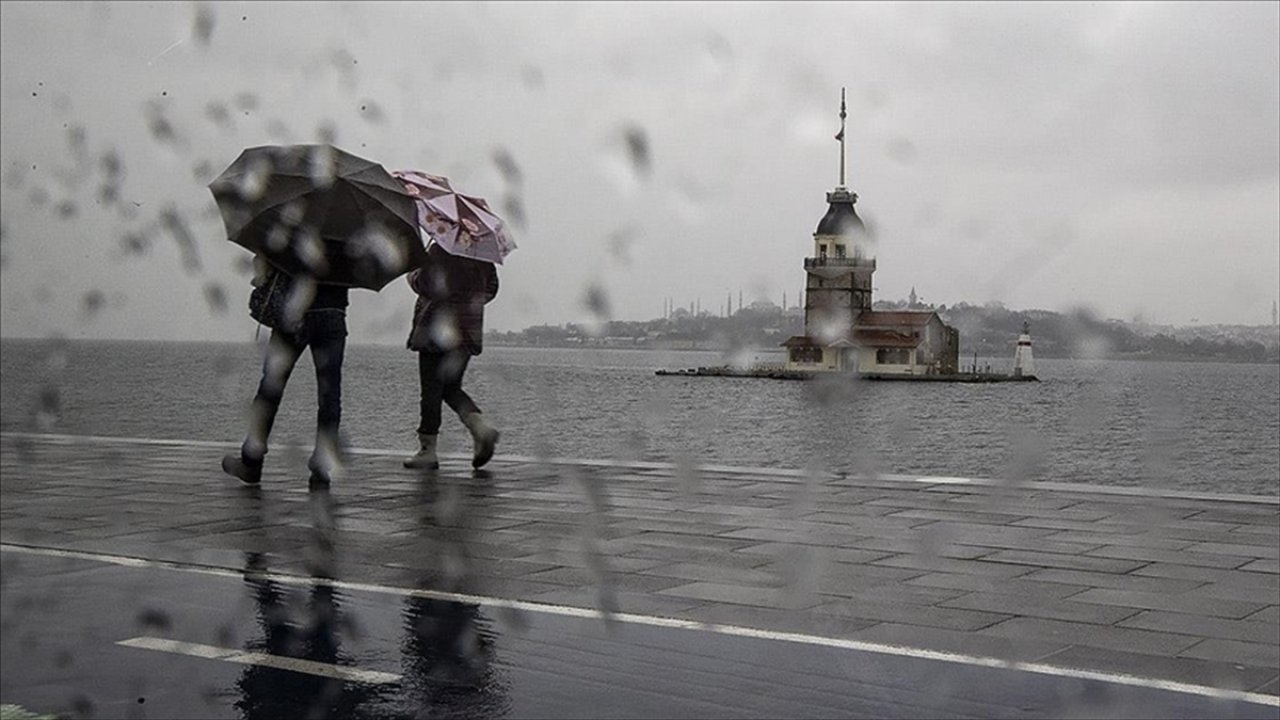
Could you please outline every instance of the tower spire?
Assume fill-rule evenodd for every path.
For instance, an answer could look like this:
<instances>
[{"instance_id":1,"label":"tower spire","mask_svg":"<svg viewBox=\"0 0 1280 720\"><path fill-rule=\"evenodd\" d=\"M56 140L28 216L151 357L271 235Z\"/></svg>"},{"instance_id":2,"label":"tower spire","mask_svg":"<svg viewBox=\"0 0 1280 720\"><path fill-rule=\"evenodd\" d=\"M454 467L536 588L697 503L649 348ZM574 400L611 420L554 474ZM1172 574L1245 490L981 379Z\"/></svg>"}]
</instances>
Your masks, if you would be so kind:
<instances>
[{"instance_id":1,"label":"tower spire","mask_svg":"<svg viewBox=\"0 0 1280 720\"><path fill-rule=\"evenodd\" d=\"M841 97L840 117L841 123L840 131L835 137L840 143L840 166L839 183L838 187L842 188L846 188L845 129L845 124L847 115L846 111L845 92L845 88L842 86Z\"/></svg>"}]
</instances>

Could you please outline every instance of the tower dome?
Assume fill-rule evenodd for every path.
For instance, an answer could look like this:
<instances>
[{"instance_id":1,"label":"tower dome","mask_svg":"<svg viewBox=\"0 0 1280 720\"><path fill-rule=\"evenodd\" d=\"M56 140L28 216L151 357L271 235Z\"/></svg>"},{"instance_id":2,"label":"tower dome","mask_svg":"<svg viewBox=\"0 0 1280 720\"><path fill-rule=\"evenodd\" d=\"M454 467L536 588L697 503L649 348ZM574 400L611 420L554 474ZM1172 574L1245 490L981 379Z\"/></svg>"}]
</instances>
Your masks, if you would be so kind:
<instances>
[{"instance_id":1,"label":"tower dome","mask_svg":"<svg viewBox=\"0 0 1280 720\"><path fill-rule=\"evenodd\" d=\"M866 233L866 227L854 208L858 195L841 186L827 193L828 210L818 223L815 235L841 236L851 236Z\"/></svg>"},{"instance_id":2,"label":"tower dome","mask_svg":"<svg viewBox=\"0 0 1280 720\"><path fill-rule=\"evenodd\" d=\"M842 88L840 113L841 127L835 138L840 144L840 161L839 184L825 195L829 208L820 220L814 234L815 237L865 239L867 235L867 227L854 208L858 195L846 187L845 130L845 123L847 115L844 89Z\"/></svg>"}]
</instances>

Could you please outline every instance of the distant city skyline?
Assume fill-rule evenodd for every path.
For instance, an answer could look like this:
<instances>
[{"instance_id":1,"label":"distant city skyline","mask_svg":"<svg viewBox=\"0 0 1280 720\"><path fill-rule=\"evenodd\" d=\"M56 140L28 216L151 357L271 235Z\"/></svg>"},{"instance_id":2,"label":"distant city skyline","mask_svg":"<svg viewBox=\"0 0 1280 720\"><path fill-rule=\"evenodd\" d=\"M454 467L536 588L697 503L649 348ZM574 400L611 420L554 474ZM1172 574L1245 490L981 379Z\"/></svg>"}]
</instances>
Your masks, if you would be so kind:
<instances>
[{"instance_id":1,"label":"distant city skyline","mask_svg":"<svg viewBox=\"0 0 1280 720\"><path fill-rule=\"evenodd\" d=\"M672 316L682 311L695 316L705 314L715 317L724 317L726 304L722 300L715 311L701 306L701 297L694 297L687 302L679 301L672 297L663 298L660 311L652 315L640 317L615 318L620 321L648 321ZM1198 325L1212 325L1254 327L1280 326L1280 303L1273 301L1270 322L1215 323L1201 322L1197 317L1186 323L1172 323L1158 322L1144 316L1120 317L1098 315L1101 319L1122 321L1128 323L1159 325L1173 327L1188 327ZM964 300L949 303L933 301L918 293L917 302L922 307L940 308L959 305L984 306L994 303L1011 311L1027 311L1070 312L1073 308L1058 310L1048 308L1016 307L994 300L975 302ZM738 305L736 299L730 314L761 304L789 311L799 310L801 306L787 300L791 295L784 293L782 297L777 299L758 297L754 300ZM875 298L874 303L899 304L911 305L909 296L898 298ZM549 321L542 324L559 325L577 322L573 320L564 320L557 322Z\"/></svg>"}]
</instances>

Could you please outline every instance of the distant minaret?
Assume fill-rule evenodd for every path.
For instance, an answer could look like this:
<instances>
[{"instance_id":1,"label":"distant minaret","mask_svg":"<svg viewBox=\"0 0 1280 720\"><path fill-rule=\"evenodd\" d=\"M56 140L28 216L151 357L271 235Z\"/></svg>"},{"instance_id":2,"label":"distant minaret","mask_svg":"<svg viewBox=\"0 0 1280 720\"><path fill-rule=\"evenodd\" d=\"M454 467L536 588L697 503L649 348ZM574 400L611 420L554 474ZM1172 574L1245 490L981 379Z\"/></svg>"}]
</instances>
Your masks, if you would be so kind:
<instances>
[{"instance_id":1,"label":"distant minaret","mask_svg":"<svg viewBox=\"0 0 1280 720\"><path fill-rule=\"evenodd\" d=\"M1015 354L1013 369L1013 377L1030 376L1035 374L1031 340L1029 333L1029 324L1024 321L1022 332L1018 339Z\"/></svg>"},{"instance_id":2,"label":"distant minaret","mask_svg":"<svg viewBox=\"0 0 1280 720\"><path fill-rule=\"evenodd\" d=\"M1277 302L1273 300L1273 306L1271 314L1273 326L1280 326L1280 306L1278 306Z\"/></svg>"},{"instance_id":3,"label":"distant minaret","mask_svg":"<svg viewBox=\"0 0 1280 720\"><path fill-rule=\"evenodd\" d=\"M743 296L741 288L738 295L738 309L740 312L743 308Z\"/></svg>"},{"instance_id":4,"label":"distant minaret","mask_svg":"<svg viewBox=\"0 0 1280 720\"><path fill-rule=\"evenodd\" d=\"M909 308L913 309L917 307L918 303L918 297L915 290L914 286L913 286L909 295Z\"/></svg>"}]
</instances>

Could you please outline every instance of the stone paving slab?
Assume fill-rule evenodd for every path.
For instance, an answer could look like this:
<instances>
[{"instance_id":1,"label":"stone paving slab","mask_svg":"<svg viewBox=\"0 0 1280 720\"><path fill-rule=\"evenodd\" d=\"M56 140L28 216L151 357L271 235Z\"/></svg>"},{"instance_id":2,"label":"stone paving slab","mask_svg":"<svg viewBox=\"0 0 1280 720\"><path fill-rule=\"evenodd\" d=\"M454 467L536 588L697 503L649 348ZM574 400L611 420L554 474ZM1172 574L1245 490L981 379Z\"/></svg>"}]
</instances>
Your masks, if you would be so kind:
<instances>
[{"instance_id":1,"label":"stone paving slab","mask_svg":"<svg viewBox=\"0 0 1280 720\"><path fill-rule=\"evenodd\" d=\"M1262 568L1250 569L1248 562L1233 569L1223 569L1206 567L1194 564L1182 564L1175 561L1150 563L1134 571L1135 575L1197 581L1204 583L1218 583L1232 585L1243 589L1247 587L1269 591L1272 598L1280 591L1280 575L1275 571L1268 572Z\"/></svg>"},{"instance_id":2,"label":"stone paving slab","mask_svg":"<svg viewBox=\"0 0 1280 720\"><path fill-rule=\"evenodd\" d=\"M1275 642L1249 642L1234 640L1206 639L1182 653L1180 656L1236 663L1247 666L1260 667L1273 667L1280 664L1280 649Z\"/></svg>"},{"instance_id":3,"label":"stone paving slab","mask_svg":"<svg viewBox=\"0 0 1280 720\"><path fill-rule=\"evenodd\" d=\"M1266 621L1235 620L1227 618L1211 617L1156 610L1138 613L1118 623L1119 626L1170 632L1214 639L1230 639L1244 641L1263 641L1269 639L1280 643L1275 633L1276 624Z\"/></svg>"},{"instance_id":4,"label":"stone paving slab","mask_svg":"<svg viewBox=\"0 0 1280 720\"><path fill-rule=\"evenodd\" d=\"M1253 621L1265 623L1272 625L1280 625L1280 605L1271 605L1245 618L1246 621Z\"/></svg>"},{"instance_id":5,"label":"stone paving slab","mask_svg":"<svg viewBox=\"0 0 1280 720\"><path fill-rule=\"evenodd\" d=\"M1152 675L1174 681L1235 690L1253 689L1257 692L1275 695L1275 676L1268 681L1267 676L1273 670L1244 665L1237 662L1221 662L1186 656L1172 657L1155 657L1118 649L1104 649L1082 645L1072 645L1062 650L1039 657L1038 662L1076 667L1088 667L1111 672L1128 672L1128 668L1138 665L1148 668Z\"/></svg>"},{"instance_id":6,"label":"stone paving slab","mask_svg":"<svg viewBox=\"0 0 1280 720\"><path fill-rule=\"evenodd\" d=\"M1179 657L1182 652L1202 641L1202 638L1187 634L1133 629L1112 625L1066 621L1020 616L995 625L979 629L982 634L1014 640L1023 639L1051 640L1097 648L1130 652L1159 657Z\"/></svg>"},{"instance_id":7,"label":"stone paving slab","mask_svg":"<svg viewBox=\"0 0 1280 720\"><path fill-rule=\"evenodd\" d=\"M1069 597L1072 601L1082 603L1095 603L1133 608L1138 607L1156 610L1165 610L1182 614L1240 619L1259 611L1264 607L1255 602L1244 602L1223 598L1193 597L1156 593L1099 588L1093 588Z\"/></svg>"},{"instance_id":8,"label":"stone paving slab","mask_svg":"<svg viewBox=\"0 0 1280 720\"><path fill-rule=\"evenodd\" d=\"M1257 559L1243 565L1240 569L1251 572L1264 573L1275 575L1280 573L1280 560L1268 558Z\"/></svg>"},{"instance_id":9,"label":"stone paving slab","mask_svg":"<svg viewBox=\"0 0 1280 720\"><path fill-rule=\"evenodd\" d=\"M950 573L931 573L906 580L907 584L944 588L962 589L972 592L1002 592L1027 598L1061 599L1091 589L1088 585L1077 585L1028 579L1030 574L1012 578L996 578Z\"/></svg>"},{"instance_id":10,"label":"stone paving slab","mask_svg":"<svg viewBox=\"0 0 1280 720\"><path fill-rule=\"evenodd\" d=\"M943 607L1011 613L1026 617L1073 621L1111 626L1137 613L1132 607L1100 605L1083 602L1076 602L1073 598L1065 600L1029 597L996 592L974 592L939 603Z\"/></svg>"},{"instance_id":11,"label":"stone paving slab","mask_svg":"<svg viewBox=\"0 0 1280 720\"><path fill-rule=\"evenodd\" d=\"M221 474L217 461L234 443L0 434L0 542L241 570L246 553L265 553L274 567L305 574L320 563L349 581L424 588L916 647L1277 694L1280 674L1280 500L1040 483L961 482L905 476L831 476L809 471L497 456L485 473L473 474L465 457L447 455L441 471L427 477L401 468L399 452L357 449L326 495L308 492L304 454L291 449L271 454L261 487L247 488Z\"/></svg>"}]
</instances>

